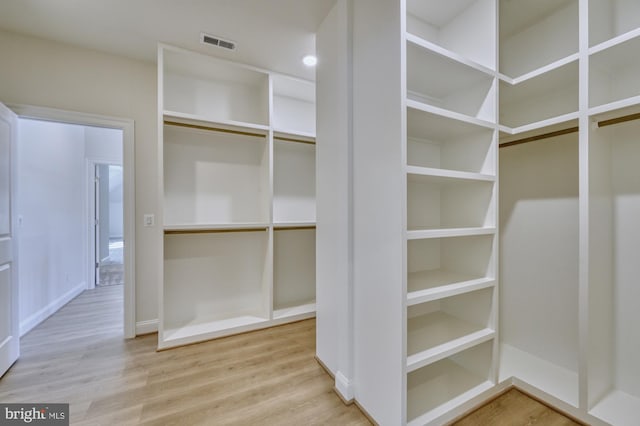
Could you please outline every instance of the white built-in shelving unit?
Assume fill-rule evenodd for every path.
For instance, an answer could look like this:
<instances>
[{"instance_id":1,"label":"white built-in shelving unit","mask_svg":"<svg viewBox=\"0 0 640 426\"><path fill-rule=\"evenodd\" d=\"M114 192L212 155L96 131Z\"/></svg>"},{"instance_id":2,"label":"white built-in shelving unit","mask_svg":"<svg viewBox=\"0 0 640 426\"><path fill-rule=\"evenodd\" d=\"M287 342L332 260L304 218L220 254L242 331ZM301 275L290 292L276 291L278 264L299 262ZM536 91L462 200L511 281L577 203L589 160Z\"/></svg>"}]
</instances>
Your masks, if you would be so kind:
<instances>
[{"instance_id":1,"label":"white built-in shelving unit","mask_svg":"<svg viewBox=\"0 0 640 426\"><path fill-rule=\"evenodd\" d=\"M640 415L640 316L636 307L639 296L640 182L640 2L633 0L473 0L398 1L355 3L339 10L353 40L350 106L353 120L350 172L352 176L353 293L345 304L353 319L352 358L337 369L351 374L335 381L341 395L351 394L378 424L440 425L513 385L589 425L637 426Z\"/></svg>"},{"instance_id":2,"label":"white built-in shelving unit","mask_svg":"<svg viewBox=\"0 0 640 426\"><path fill-rule=\"evenodd\" d=\"M399 205L405 210L404 277L396 283L405 289L404 315L405 366L403 418L410 424L437 422L442 417L494 386L497 298L496 277L497 135L496 9L493 1L420 2L411 0L406 2L404 39L406 48L406 62L401 67L406 85L401 129L405 142L401 150L405 158L406 203Z\"/></svg>"},{"instance_id":3,"label":"white built-in shelving unit","mask_svg":"<svg viewBox=\"0 0 640 426\"><path fill-rule=\"evenodd\" d=\"M163 349L313 316L315 311L315 89L312 83L161 44L158 51L159 110L158 117L163 203L161 220L164 243L162 249L163 266L160 283L159 348Z\"/></svg>"}]
</instances>

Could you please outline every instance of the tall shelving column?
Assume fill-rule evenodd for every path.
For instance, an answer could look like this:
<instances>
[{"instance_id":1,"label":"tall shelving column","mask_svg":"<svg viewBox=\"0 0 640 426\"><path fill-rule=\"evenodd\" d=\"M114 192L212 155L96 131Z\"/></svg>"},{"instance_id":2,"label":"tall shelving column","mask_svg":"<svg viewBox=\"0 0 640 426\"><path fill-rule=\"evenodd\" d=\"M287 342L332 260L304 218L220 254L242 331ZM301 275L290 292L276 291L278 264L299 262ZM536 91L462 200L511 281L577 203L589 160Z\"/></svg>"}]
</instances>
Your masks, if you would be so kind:
<instances>
[{"instance_id":1,"label":"tall shelving column","mask_svg":"<svg viewBox=\"0 0 640 426\"><path fill-rule=\"evenodd\" d=\"M159 316L159 349L168 348L310 317L315 314L315 272L314 113L313 84L162 44L158 54L159 99L158 124L163 206L159 219L162 226L163 237ZM293 145L311 146L303 151L281 146L281 141Z\"/></svg>"},{"instance_id":2,"label":"tall shelving column","mask_svg":"<svg viewBox=\"0 0 640 426\"><path fill-rule=\"evenodd\" d=\"M459 414L462 406L480 398L496 384L497 323L496 245L497 183L497 106L496 3L491 0L478 0L454 3L407 1L405 41L406 45L406 127L406 226L406 326L406 419L409 425L438 424Z\"/></svg>"},{"instance_id":3,"label":"tall shelving column","mask_svg":"<svg viewBox=\"0 0 640 426\"><path fill-rule=\"evenodd\" d=\"M587 341L585 345L586 387L586 411L600 421L623 426L637 424L640 413L640 373L637 360L640 356L637 301L639 296L637 239L640 232L637 213L640 206L640 178L637 165L640 158L640 146L638 142L640 109L640 61L637 56L640 46L640 3L615 0L605 1L583 0L583 6L587 9L588 25L583 34L588 63L588 100L585 113L590 124L587 132L588 160L580 165L585 168L588 181L588 271L585 303Z\"/></svg>"},{"instance_id":4,"label":"tall shelving column","mask_svg":"<svg viewBox=\"0 0 640 426\"><path fill-rule=\"evenodd\" d=\"M500 268L501 286L500 325L501 335L500 358L500 382L513 383L573 414L579 413L579 221L578 119L580 115L579 58L579 0L566 0L533 4L525 0L500 0L500 106L501 144L546 134L543 140L501 149L500 160L501 193L500 198Z\"/></svg>"},{"instance_id":5,"label":"tall shelving column","mask_svg":"<svg viewBox=\"0 0 640 426\"><path fill-rule=\"evenodd\" d=\"M497 9L495 0L363 2L353 2L353 66L354 334L355 398L378 424L442 424L488 396L496 381L497 338L496 233L497 211Z\"/></svg>"}]
</instances>

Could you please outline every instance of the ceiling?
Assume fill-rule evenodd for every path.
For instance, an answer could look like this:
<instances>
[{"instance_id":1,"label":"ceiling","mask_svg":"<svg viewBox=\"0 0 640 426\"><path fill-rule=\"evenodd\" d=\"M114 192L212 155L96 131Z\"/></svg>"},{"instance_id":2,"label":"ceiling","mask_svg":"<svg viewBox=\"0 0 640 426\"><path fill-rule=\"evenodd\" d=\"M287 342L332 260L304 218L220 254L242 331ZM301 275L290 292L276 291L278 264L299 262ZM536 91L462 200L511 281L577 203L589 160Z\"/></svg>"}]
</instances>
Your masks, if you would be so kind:
<instances>
[{"instance_id":1,"label":"ceiling","mask_svg":"<svg viewBox=\"0 0 640 426\"><path fill-rule=\"evenodd\" d=\"M315 52L315 31L336 0L54 0L0 0L0 29L6 30L148 61L155 62L158 41L275 71L314 80L315 72L301 63L302 56ZM202 31L237 42L237 49L232 52L200 44L199 38Z\"/></svg>"}]
</instances>

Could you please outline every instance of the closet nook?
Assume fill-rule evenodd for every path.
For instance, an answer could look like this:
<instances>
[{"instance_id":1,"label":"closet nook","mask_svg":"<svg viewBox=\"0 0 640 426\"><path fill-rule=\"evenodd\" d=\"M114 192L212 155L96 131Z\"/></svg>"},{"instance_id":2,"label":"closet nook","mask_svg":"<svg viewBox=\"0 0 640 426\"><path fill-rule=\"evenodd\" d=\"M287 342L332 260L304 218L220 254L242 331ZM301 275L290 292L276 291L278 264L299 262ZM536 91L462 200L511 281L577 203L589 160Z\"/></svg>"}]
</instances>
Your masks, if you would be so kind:
<instances>
[{"instance_id":1,"label":"closet nook","mask_svg":"<svg viewBox=\"0 0 640 426\"><path fill-rule=\"evenodd\" d=\"M329 33L341 32L352 42L349 60L319 63L352 86L345 101L319 90L318 123L339 119L326 103L349 107L352 126L340 135L352 156L348 165L353 204L336 205L334 213L350 209L353 268L345 300L332 306L352 329L353 341L333 322L318 318L318 335L338 334L331 347L319 338L318 356L336 376L336 388L344 398L352 397L378 424L438 425L447 423L514 385L569 415L593 425L634 426L640 417L640 338L637 302L639 298L640 176L640 2L625 0L512 0L396 1L374 2L341 0L320 28L318 45L324 47ZM325 256L332 248L326 241L318 245L319 256ZM319 273L318 288L326 286Z\"/></svg>"}]
</instances>

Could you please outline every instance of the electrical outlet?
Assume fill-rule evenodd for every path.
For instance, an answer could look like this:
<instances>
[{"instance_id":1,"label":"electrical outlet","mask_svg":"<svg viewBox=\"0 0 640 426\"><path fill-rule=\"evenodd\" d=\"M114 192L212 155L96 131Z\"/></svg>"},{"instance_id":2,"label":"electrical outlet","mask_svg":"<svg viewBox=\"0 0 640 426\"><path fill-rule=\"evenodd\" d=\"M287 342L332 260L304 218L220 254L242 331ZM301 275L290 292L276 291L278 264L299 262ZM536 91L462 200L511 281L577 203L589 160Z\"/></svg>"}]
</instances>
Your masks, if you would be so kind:
<instances>
[{"instance_id":1,"label":"electrical outlet","mask_svg":"<svg viewBox=\"0 0 640 426\"><path fill-rule=\"evenodd\" d=\"M153 214L144 214L144 225L145 227L149 227L154 226L155 222L155 215Z\"/></svg>"}]
</instances>

